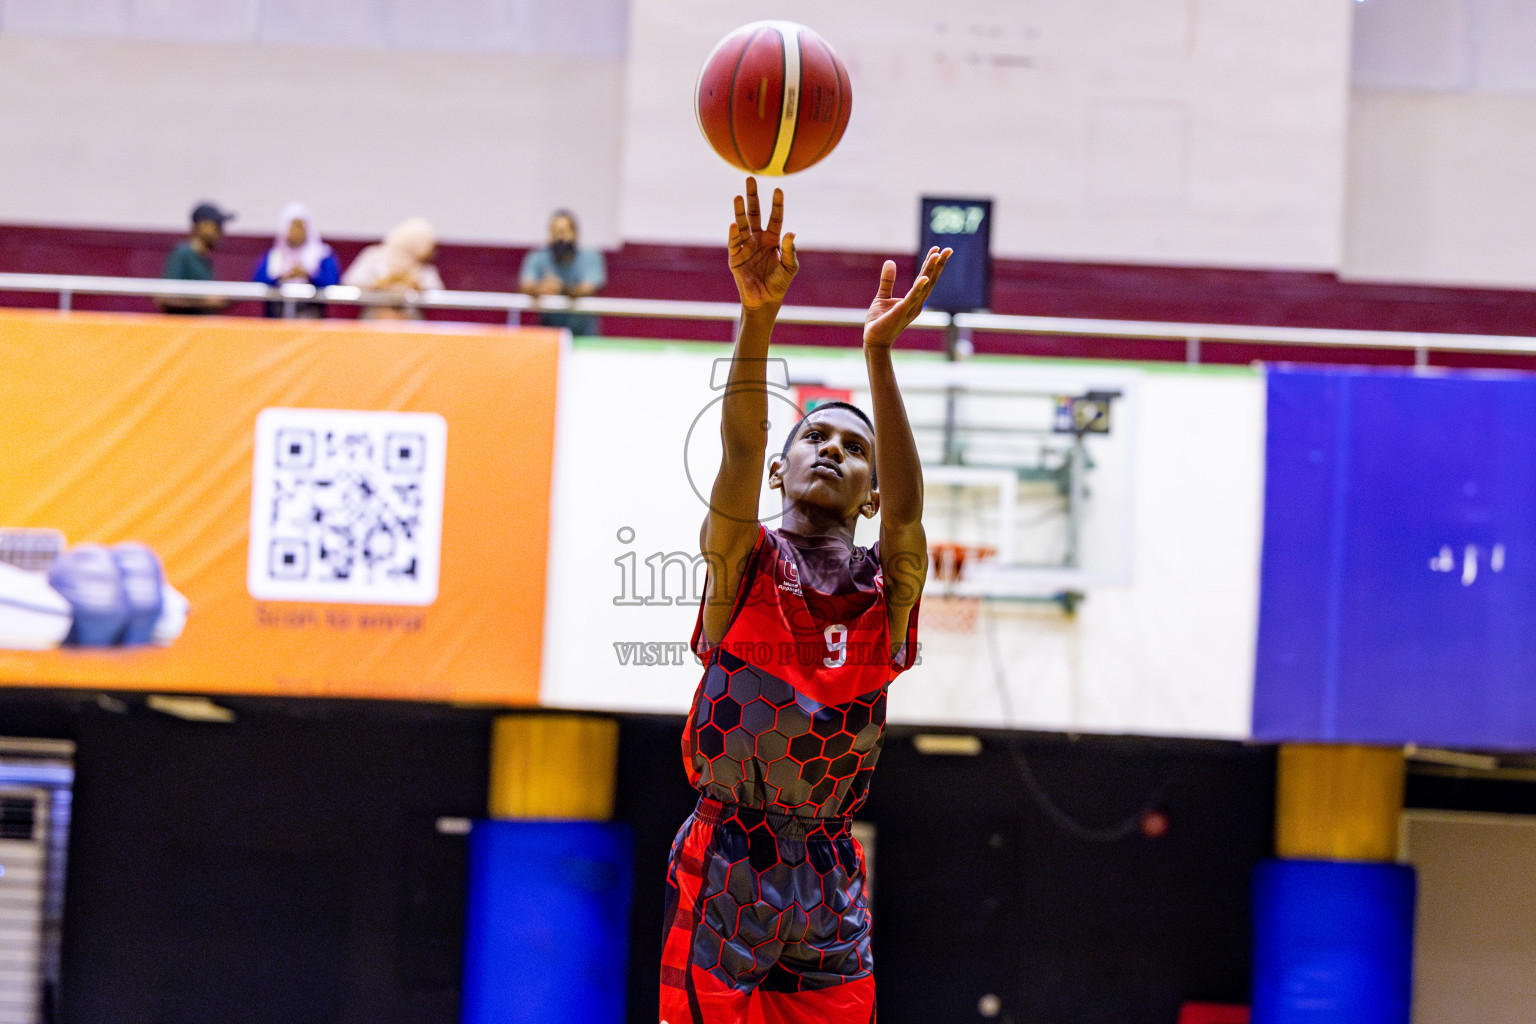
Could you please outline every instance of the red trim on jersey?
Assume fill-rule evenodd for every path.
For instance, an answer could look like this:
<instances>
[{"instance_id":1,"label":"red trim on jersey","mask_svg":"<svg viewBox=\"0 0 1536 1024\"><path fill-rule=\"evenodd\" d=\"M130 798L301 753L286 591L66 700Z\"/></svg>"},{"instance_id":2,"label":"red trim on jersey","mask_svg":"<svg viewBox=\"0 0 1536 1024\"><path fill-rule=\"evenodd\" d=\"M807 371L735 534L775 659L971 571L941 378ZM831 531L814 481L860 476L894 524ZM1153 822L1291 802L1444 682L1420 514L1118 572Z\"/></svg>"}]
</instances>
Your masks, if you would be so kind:
<instances>
[{"instance_id":1,"label":"red trim on jersey","mask_svg":"<svg viewBox=\"0 0 1536 1024\"><path fill-rule=\"evenodd\" d=\"M741 991L728 985L697 966L691 966L685 980L691 983L691 989L662 983L660 1000L660 1019L666 1024L877 1024L874 977L866 977L824 989L792 992Z\"/></svg>"}]
</instances>

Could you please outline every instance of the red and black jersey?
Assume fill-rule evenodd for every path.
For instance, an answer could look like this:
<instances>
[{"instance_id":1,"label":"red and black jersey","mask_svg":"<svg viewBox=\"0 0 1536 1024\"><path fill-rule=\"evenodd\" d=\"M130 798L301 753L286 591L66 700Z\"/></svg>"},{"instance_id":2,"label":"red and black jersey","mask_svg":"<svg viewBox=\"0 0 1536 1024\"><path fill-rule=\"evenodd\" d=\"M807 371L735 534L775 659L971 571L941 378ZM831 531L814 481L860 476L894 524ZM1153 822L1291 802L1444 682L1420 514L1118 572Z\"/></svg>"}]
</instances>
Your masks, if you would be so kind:
<instances>
[{"instance_id":1,"label":"red and black jersey","mask_svg":"<svg viewBox=\"0 0 1536 1024\"><path fill-rule=\"evenodd\" d=\"M802 817L839 817L851 814L864 800L883 739L887 688L892 679L915 661L917 609L913 609L899 659L892 659L887 606L877 548L850 547L835 538L798 536L761 527L725 634L713 648L704 640L702 604L692 643L706 664L683 739L683 751L689 780L701 793L723 803Z\"/></svg>"}]
</instances>

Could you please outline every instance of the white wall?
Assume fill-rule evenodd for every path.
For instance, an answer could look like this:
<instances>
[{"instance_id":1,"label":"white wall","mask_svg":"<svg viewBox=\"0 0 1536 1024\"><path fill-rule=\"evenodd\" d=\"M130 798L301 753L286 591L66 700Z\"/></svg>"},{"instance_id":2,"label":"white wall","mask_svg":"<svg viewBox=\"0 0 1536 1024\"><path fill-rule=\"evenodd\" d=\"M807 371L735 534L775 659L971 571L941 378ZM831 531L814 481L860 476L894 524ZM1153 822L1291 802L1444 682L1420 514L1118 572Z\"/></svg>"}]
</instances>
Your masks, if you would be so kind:
<instances>
[{"instance_id":1,"label":"white wall","mask_svg":"<svg viewBox=\"0 0 1536 1024\"><path fill-rule=\"evenodd\" d=\"M1321 268L1336 267L1341 246L1350 16L1348 0L1063 0L1026 4L998 0L955 0L938 6L913 0L828 4L810 0L787 0L771 14L811 25L832 43L849 66L854 92L852 121L838 150L817 167L788 179L797 229L805 247L883 250L914 248L918 197L924 193L996 196L995 250L1014 257ZM692 98L698 68L714 43L737 25L765 16L761 6L744 0L632 0L621 224L626 238L716 243L724 237L719 204L696 201L739 189L739 176L707 148L694 121Z\"/></svg>"},{"instance_id":2,"label":"white wall","mask_svg":"<svg viewBox=\"0 0 1536 1024\"><path fill-rule=\"evenodd\" d=\"M0 0L0 31L11 35L222 43L260 43L341 49L539 54L622 58L626 35L627 0L416 0L133 0Z\"/></svg>"},{"instance_id":3,"label":"white wall","mask_svg":"<svg viewBox=\"0 0 1536 1024\"><path fill-rule=\"evenodd\" d=\"M1352 99L1346 244L1341 276L1356 280L1521 288L1536 287L1536 134L1536 96L1475 91L1439 92L1356 90Z\"/></svg>"},{"instance_id":4,"label":"white wall","mask_svg":"<svg viewBox=\"0 0 1536 1024\"><path fill-rule=\"evenodd\" d=\"M617 163L623 68L619 58L565 55L327 49L248 43L165 42L122 39L0 35L0 134L7 155L0 162L0 222L181 230L195 201L212 197L241 215L231 230L266 234L286 201L302 198L315 210L319 231L339 237L376 237L405 216L423 214L434 221L443 240L522 244L543 238L548 212L564 205L579 211L587 240L607 247L617 243Z\"/></svg>"},{"instance_id":5,"label":"white wall","mask_svg":"<svg viewBox=\"0 0 1536 1024\"><path fill-rule=\"evenodd\" d=\"M1128 584L1093 586L1073 619L1051 606L990 603L980 630L970 636L922 626L923 662L894 685L889 712L895 721L1240 738L1249 732L1257 600L1263 436L1262 379L1246 371L1216 373L1175 370L1140 374L1134 381L1134 424L1120 435L1124 458L1133 463L1134 488L1117 483L1108 449L1093 499L1103 507L1125 496L1134 533ZM562 368L542 698L547 705L682 713L689 704L700 671L691 658L675 665L620 665L614 642L686 643L697 605L621 606L621 559L635 553L642 595L649 589L644 557L655 552L696 552L704 506L690 488L689 473L706 492L718 458L718 405L699 420L693 449L685 443L690 427L717 394L709 388L712 360L728 355L724 347L577 344ZM1116 371L997 361L977 365L991 385L1078 373L1084 382ZM787 353L796 380L859 366L859 355L799 352ZM897 373L908 382L924 375L923 359L903 359ZM1112 515L1091 529L1115 530Z\"/></svg>"},{"instance_id":6,"label":"white wall","mask_svg":"<svg viewBox=\"0 0 1536 1024\"><path fill-rule=\"evenodd\" d=\"M1363 0L1354 7L1352 78L1355 88L1445 92L1464 91L1522 94L1536 93L1536 64L1531 58L1536 49L1536 8L1525 0Z\"/></svg>"},{"instance_id":7,"label":"white wall","mask_svg":"<svg viewBox=\"0 0 1536 1024\"><path fill-rule=\"evenodd\" d=\"M1536 143L1529 128L1536 119L1536 7L1525 0L1371 0L1355 6L1353 74L1343 277L1356 280L1525 288L1536 285Z\"/></svg>"}]
</instances>

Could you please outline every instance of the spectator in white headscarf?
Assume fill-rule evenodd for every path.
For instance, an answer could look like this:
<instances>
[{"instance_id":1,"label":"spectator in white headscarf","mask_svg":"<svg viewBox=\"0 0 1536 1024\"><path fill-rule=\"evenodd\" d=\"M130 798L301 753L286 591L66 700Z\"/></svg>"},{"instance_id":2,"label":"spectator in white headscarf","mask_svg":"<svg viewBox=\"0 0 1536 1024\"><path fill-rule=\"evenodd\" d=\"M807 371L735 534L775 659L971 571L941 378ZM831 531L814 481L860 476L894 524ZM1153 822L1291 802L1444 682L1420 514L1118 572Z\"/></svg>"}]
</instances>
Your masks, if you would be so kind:
<instances>
[{"instance_id":1,"label":"spectator in white headscarf","mask_svg":"<svg viewBox=\"0 0 1536 1024\"><path fill-rule=\"evenodd\" d=\"M344 284L375 291L414 292L443 289L444 285L432 261L436 253L437 243L433 227L425 218L413 217L397 225L388 232L382 242L365 248L348 268L342 280ZM366 306L362 316L374 318L420 318L419 311L402 306Z\"/></svg>"},{"instance_id":2,"label":"spectator in white headscarf","mask_svg":"<svg viewBox=\"0 0 1536 1024\"><path fill-rule=\"evenodd\" d=\"M330 246L324 243L315 229L311 212L304 203L293 202L285 206L280 216L273 247L262 257L255 270L253 280L273 286L289 283L307 283L319 288L339 284L341 275L338 262ZM325 315L325 306L315 302L303 302L296 306L295 315L305 317L321 317ZM266 316L280 318L283 314L283 303L269 301L266 305Z\"/></svg>"}]
</instances>

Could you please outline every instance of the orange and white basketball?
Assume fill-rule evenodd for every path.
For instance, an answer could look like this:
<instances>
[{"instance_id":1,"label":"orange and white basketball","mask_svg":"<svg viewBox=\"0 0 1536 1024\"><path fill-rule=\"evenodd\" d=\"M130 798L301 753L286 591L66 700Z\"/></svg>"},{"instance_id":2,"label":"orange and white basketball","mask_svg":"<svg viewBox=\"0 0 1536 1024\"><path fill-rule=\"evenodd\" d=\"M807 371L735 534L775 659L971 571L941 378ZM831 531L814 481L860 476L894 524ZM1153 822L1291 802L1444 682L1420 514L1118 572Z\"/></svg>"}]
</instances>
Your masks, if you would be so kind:
<instances>
[{"instance_id":1,"label":"orange and white basketball","mask_svg":"<svg viewBox=\"0 0 1536 1024\"><path fill-rule=\"evenodd\" d=\"M729 34L713 49L700 71L694 104L700 129L714 150L732 166L751 173L774 176L794 173L814 165L834 149L846 129L851 111L851 84L846 67L826 41L804 25L785 21L764 21L745 25Z\"/></svg>"}]
</instances>

